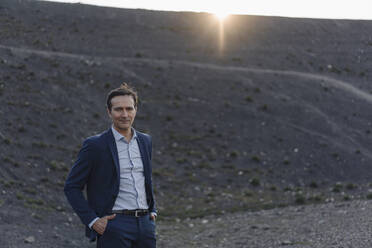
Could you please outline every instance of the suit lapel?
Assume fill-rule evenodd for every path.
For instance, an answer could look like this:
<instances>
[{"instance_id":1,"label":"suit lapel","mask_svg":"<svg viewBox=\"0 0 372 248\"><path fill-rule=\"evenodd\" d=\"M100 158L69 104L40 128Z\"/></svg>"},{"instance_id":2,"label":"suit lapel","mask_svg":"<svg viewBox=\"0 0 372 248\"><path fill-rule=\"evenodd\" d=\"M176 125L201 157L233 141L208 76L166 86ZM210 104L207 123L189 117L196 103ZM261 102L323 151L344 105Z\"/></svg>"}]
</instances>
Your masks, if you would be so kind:
<instances>
[{"instance_id":1,"label":"suit lapel","mask_svg":"<svg viewBox=\"0 0 372 248\"><path fill-rule=\"evenodd\" d=\"M142 136L137 132L137 141L140 151L143 164L144 168L144 172L145 178L146 180L149 172L149 165L148 156L146 150L146 146Z\"/></svg>"},{"instance_id":2,"label":"suit lapel","mask_svg":"<svg viewBox=\"0 0 372 248\"><path fill-rule=\"evenodd\" d=\"M120 168L119 164L118 153L116 144L111 128L110 128L108 132L107 139L107 143L108 143L115 166L116 169L118 182L120 182Z\"/></svg>"}]
</instances>

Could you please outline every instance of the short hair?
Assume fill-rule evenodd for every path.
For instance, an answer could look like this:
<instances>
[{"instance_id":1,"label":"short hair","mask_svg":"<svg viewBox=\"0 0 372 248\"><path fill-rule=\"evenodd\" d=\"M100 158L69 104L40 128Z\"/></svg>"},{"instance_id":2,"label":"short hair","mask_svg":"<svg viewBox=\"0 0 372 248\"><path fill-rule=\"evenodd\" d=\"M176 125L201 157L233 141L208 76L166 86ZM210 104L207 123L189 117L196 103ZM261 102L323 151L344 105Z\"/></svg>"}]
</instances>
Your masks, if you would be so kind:
<instances>
[{"instance_id":1,"label":"short hair","mask_svg":"<svg viewBox=\"0 0 372 248\"><path fill-rule=\"evenodd\" d=\"M126 83L124 82L119 86L121 87L112 90L108 93L106 102L108 110L111 111L112 106L111 99L116 96L122 96L128 95L133 97L135 108L137 108L138 103L138 99L137 92L131 87Z\"/></svg>"}]
</instances>

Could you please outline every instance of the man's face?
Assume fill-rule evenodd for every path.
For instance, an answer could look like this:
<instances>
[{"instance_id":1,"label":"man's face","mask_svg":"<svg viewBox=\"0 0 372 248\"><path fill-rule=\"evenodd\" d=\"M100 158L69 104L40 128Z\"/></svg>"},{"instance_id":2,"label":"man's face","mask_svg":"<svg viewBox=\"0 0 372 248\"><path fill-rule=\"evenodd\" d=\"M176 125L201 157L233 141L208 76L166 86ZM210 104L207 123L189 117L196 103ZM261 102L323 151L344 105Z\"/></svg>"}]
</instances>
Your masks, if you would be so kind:
<instances>
[{"instance_id":1,"label":"man's face","mask_svg":"<svg viewBox=\"0 0 372 248\"><path fill-rule=\"evenodd\" d=\"M130 130L134 121L136 114L136 110L133 97L129 95L124 95L122 96L116 96L111 99L111 105L112 103L111 112L108 108L108 113L113 122L114 128L120 132L121 131L126 131Z\"/></svg>"}]
</instances>

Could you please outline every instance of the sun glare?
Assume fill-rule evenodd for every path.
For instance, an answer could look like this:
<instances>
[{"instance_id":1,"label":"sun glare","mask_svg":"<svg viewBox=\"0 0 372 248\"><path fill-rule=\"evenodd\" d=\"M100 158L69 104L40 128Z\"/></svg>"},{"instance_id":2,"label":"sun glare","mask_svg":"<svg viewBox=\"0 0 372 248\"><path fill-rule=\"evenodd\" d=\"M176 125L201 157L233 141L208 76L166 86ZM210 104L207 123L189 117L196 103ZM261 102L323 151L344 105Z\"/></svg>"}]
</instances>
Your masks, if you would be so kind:
<instances>
[{"instance_id":1,"label":"sun glare","mask_svg":"<svg viewBox=\"0 0 372 248\"><path fill-rule=\"evenodd\" d=\"M217 11L219 12L214 12L214 14L216 17L217 18L221 21L224 21L230 14L226 12L222 11Z\"/></svg>"}]
</instances>

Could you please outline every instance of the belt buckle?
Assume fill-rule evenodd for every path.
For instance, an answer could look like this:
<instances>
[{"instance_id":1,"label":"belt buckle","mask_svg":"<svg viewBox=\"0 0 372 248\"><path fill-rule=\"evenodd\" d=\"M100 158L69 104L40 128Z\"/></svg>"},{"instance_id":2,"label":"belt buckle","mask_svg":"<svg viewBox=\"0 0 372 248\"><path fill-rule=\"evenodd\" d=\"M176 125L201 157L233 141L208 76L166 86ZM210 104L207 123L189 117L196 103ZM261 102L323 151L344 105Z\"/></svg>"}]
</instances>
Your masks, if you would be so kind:
<instances>
[{"instance_id":1,"label":"belt buckle","mask_svg":"<svg viewBox=\"0 0 372 248\"><path fill-rule=\"evenodd\" d=\"M139 217L138 214L138 210L135 210L135 217Z\"/></svg>"}]
</instances>

